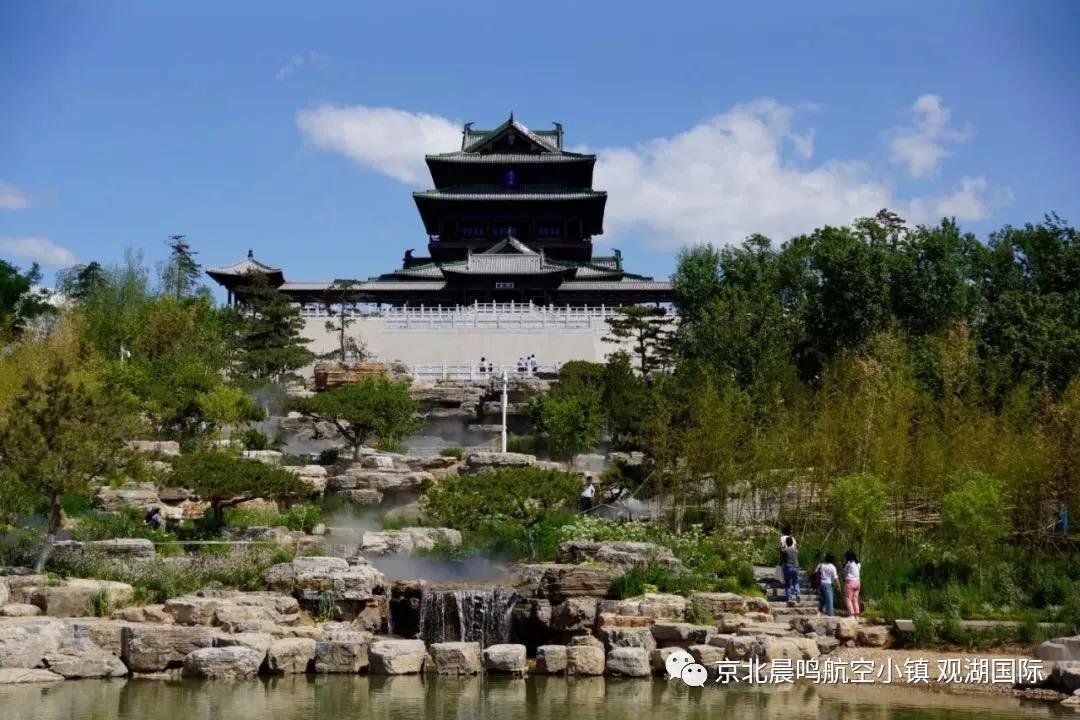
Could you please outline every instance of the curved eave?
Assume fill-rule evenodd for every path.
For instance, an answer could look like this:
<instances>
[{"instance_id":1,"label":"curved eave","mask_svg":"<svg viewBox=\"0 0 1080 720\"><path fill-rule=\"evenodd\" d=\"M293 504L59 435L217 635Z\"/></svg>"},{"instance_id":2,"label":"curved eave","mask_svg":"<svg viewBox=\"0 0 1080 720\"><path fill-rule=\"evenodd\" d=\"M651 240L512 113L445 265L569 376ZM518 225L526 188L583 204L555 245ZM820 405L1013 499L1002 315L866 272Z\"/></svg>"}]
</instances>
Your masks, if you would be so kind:
<instances>
[{"instance_id":1,"label":"curved eave","mask_svg":"<svg viewBox=\"0 0 1080 720\"><path fill-rule=\"evenodd\" d=\"M240 285L244 284L249 277L254 274L259 274L265 276L269 284L273 286L281 286L284 282L283 271L275 269L268 271L255 271L242 273L216 268L206 270L206 274L221 286L231 289Z\"/></svg>"},{"instance_id":2,"label":"curved eave","mask_svg":"<svg viewBox=\"0 0 1080 720\"><path fill-rule=\"evenodd\" d=\"M459 151L450 153L430 154L425 156L425 161L430 165L434 163L461 164L538 164L595 163L596 155L564 152L560 153L542 153L538 154L518 153L492 153L484 154Z\"/></svg>"}]
</instances>

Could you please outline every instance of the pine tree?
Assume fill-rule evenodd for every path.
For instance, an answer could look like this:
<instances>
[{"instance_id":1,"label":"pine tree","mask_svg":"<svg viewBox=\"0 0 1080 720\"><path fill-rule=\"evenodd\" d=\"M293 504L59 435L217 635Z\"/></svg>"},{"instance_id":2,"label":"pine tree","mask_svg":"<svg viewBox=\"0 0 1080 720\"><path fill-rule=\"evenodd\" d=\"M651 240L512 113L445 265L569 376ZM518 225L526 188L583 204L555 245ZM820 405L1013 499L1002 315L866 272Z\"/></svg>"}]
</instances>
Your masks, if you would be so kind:
<instances>
[{"instance_id":1,"label":"pine tree","mask_svg":"<svg viewBox=\"0 0 1080 720\"><path fill-rule=\"evenodd\" d=\"M57 288L63 295L77 303L83 303L108 282L103 267L96 260L86 264L79 264L57 273Z\"/></svg>"},{"instance_id":2,"label":"pine tree","mask_svg":"<svg viewBox=\"0 0 1080 720\"><path fill-rule=\"evenodd\" d=\"M299 309L290 298L270 285L265 276L253 273L244 284L236 290L240 304L238 370L243 376L276 381L295 378L294 371L310 363L315 355L304 346L311 341L299 335L305 325Z\"/></svg>"},{"instance_id":3,"label":"pine tree","mask_svg":"<svg viewBox=\"0 0 1080 720\"><path fill-rule=\"evenodd\" d=\"M351 357L362 362L368 354L366 347L360 338L348 334L348 330L356 321L354 313L356 303L353 291L359 284L357 280L346 280L338 279L331 284L324 302L329 319L325 324L326 331L337 334L339 349L320 355L321 359L332 359L336 357L344 364Z\"/></svg>"},{"instance_id":4,"label":"pine tree","mask_svg":"<svg viewBox=\"0 0 1080 720\"><path fill-rule=\"evenodd\" d=\"M134 414L119 406L116 393L96 393L74 379L66 362L54 359L41 382L32 376L27 378L8 415L7 422L0 429L0 476L3 489L46 501L49 507L47 537L41 549L36 566L39 571L44 565L62 521L62 499L66 494L88 498L103 477L125 465L129 458L124 449L123 441L135 427Z\"/></svg>"},{"instance_id":5,"label":"pine tree","mask_svg":"<svg viewBox=\"0 0 1080 720\"><path fill-rule=\"evenodd\" d=\"M162 271L162 289L164 294L174 297L178 301L194 295L199 282L202 267L193 259L197 253L192 251L185 235L178 234L169 236L170 257Z\"/></svg>"},{"instance_id":6,"label":"pine tree","mask_svg":"<svg viewBox=\"0 0 1080 720\"><path fill-rule=\"evenodd\" d=\"M665 366L669 363L673 347L673 319L660 308L640 305L621 308L618 315L608 320L610 335L603 337L604 342L622 345L630 345L639 365L638 370L646 377L652 369Z\"/></svg>"}]
</instances>

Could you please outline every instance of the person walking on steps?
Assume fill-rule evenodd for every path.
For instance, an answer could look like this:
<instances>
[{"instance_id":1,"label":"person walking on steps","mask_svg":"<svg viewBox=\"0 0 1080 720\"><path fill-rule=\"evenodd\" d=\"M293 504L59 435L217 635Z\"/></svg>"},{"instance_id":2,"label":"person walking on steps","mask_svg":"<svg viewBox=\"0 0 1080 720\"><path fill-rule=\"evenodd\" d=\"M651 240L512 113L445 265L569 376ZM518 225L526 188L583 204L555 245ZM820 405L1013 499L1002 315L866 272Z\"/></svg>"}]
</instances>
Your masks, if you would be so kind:
<instances>
[{"instance_id":1,"label":"person walking on steps","mask_svg":"<svg viewBox=\"0 0 1080 720\"><path fill-rule=\"evenodd\" d=\"M789 536L785 539L786 545L783 551L783 571L786 596L788 601L798 601L801 593L800 586L800 572L798 556L798 551L793 537Z\"/></svg>"},{"instance_id":2,"label":"person walking on steps","mask_svg":"<svg viewBox=\"0 0 1080 720\"><path fill-rule=\"evenodd\" d=\"M592 509L597 488L597 484L595 479L589 479L588 483L579 496L579 508L582 513L587 512Z\"/></svg>"},{"instance_id":3,"label":"person walking on steps","mask_svg":"<svg viewBox=\"0 0 1080 720\"><path fill-rule=\"evenodd\" d=\"M815 569L819 592L819 612L832 617L835 613L834 606L835 590L838 583L838 573L835 564L835 557L830 553L825 555L824 560Z\"/></svg>"},{"instance_id":4,"label":"person walking on steps","mask_svg":"<svg viewBox=\"0 0 1080 720\"><path fill-rule=\"evenodd\" d=\"M861 565L854 551L848 550L845 554L845 562L843 570L844 578L844 590L845 604L849 617L859 618L861 611L859 599L861 587L860 577L861 571Z\"/></svg>"}]
</instances>

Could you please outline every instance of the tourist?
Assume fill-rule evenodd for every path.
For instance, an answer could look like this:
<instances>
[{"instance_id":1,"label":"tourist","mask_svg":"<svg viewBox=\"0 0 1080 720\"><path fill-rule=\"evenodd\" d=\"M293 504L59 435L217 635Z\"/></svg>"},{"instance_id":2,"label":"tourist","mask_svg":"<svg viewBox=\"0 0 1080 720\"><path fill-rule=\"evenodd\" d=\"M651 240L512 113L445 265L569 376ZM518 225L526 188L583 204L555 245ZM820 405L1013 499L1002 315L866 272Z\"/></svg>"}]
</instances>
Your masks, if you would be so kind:
<instances>
[{"instance_id":1,"label":"tourist","mask_svg":"<svg viewBox=\"0 0 1080 720\"><path fill-rule=\"evenodd\" d=\"M786 595L789 601L798 600L801 594L800 587L800 572L798 556L798 551L795 545L794 537L786 536L786 543L783 553L783 571Z\"/></svg>"},{"instance_id":2,"label":"tourist","mask_svg":"<svg viewBox=\"0 0 1080 720\"><path fill-rule=\"evenodd\" d=\"M1060 531L1063 536L1068 536L1070 524L1070 520L1067 506L1063 501L1060 505L1059 516L1059 527Z\"/></svg>"},{"instance_id":3,"label":"tourist","mask_svg":"<svg viewBox=\"0 0 1080 720\"><path fill-rule=\"evenodd\" d=\"M538 365L535 355L530 355L528 364L529 370L530 375L535 375Z\"/></svg>"},{"instance_id":4,"label":"tourist","mask_svg":"<svg viewBox=\"0 0 1080 720\"><path fill-rule=\"evenodd\" d=\"M153 507L146 515L144 519L144 523L153 530L164 530L166 522L158 507Z\"/></svg>"},{"instance_id":5,"label":"tourist","mask_svg":"<svg viewBox=\"0 0 1080 720\"><path fill-rule=\"evenodd\" d=\"M792 532L792 528L790 524L785 524L782 526L781 535L779 540L780 562L779 560L780 576L780 580L784 581L784 567L785 561L784 552L787 547L787 541L790 537L792 539L795 547L797 548L797 542L794 542L794 538Z\"/></svg>"},{"instance_id":6,"label":"tourist","mask_svg":"<svg viewBox=\"0 0 1080 720\"><path fill-rule=\"evenodd\" d=\"M835 564L835 557L830 553L825 555L824 560L814 569L819 589L819 611L828 616L834 615L834 593L835 587L838 583L838 574Z\"/></svg>"},{"instance_id":7,"label":"tourist","mask_svg":"<svg viewBox=\"0 0 1080 720\"><path fill-rule=\"evenodd\" d=\"M487 372L487 368L486 357L481 356L479 366L479 373L483 374Z\"/></svg>"},{"instance_id":8,"label":"tourist","mask_svg":"<svg viewBox=\"0 0 1080 720\"><path fill-rule=\"evenodd\" d=\"M860 614L859 596L861 587L860 578L861 566L856 555L853 551L849 550L845 554L844 577L844 589L845 603L849 617L859 618Z\"/></svg>"},{"instance_id":9,"label":"tourist","mask_svg":"<svg viewBox=\"0 0 1080 720\"><path fill-rule=\"evenodd\" d=\"M593 502L597 487L596 480L589 478L586 485L579 497L579 509L583 512L587 512L591 510L593 506Z\"/></svg>"},{"instance_id":10,"label":"tourist","mask_svg":"<svg viewBox=\"0 0 1080 720\"><path fill-rule=\"evenodd\" d=\"M522 375L525 371L525 361L524 357L519 357L517 361L517 373Z\"/></svg>"}]
</instances>

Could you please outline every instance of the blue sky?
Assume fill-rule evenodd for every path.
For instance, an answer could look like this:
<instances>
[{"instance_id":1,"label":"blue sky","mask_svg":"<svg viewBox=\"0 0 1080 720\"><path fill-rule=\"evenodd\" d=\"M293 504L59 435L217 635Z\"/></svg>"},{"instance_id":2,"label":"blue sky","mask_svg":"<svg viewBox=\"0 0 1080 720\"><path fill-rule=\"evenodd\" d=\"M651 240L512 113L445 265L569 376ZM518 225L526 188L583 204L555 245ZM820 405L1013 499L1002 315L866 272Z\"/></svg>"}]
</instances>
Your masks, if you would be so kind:
<instances>
[{"instance_id":1,"label":"blue sky","mask_svg":"<svg viewBox=\"0 0 1080 720\"><path fill-rule=\"evenodd\" d=\"M569 144L598 152L597 186L611 192L605 242L622 248L631 269L663 277L671 271L678 247L703 240L725 245L758 230L780 241L824 223L844 223L887 204L915 222L953 215L981 236L1003 224L1036 221L1048 210L1080 223L1080 81L1080 2L740 3L244 3L27 2L0 0L0 256L23 265L39 259L49 274L70 261L118 262L127 248L142 249L149 264L164 257L167 235L185 232L205 265L236 261L250 248L295 281L368 276L393 269L406 248L424 249L426 242L409 190L424 187L422 153L457 148L460 121L493 127L510 112L531 127L562 121Z\"/></svg>"}]
</instances>

